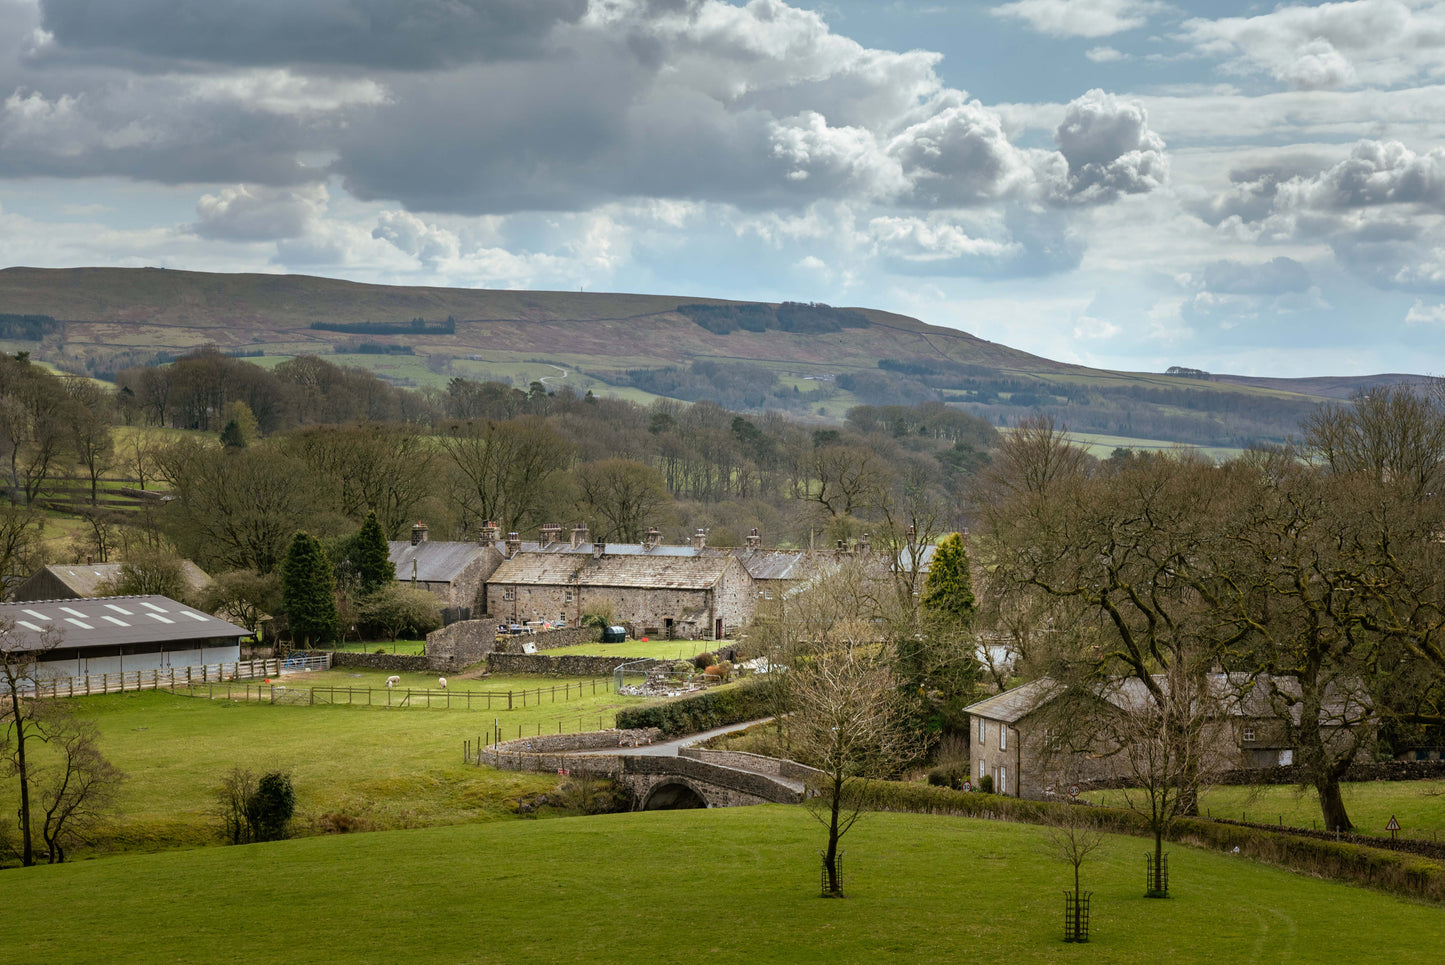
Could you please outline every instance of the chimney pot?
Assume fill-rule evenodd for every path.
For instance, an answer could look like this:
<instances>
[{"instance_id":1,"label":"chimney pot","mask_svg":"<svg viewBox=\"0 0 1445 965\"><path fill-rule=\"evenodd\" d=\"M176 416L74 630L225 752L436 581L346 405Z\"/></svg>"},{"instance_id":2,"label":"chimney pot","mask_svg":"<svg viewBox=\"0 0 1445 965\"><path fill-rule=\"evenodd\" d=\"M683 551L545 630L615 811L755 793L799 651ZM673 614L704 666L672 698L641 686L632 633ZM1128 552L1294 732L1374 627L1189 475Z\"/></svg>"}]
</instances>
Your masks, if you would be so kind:
<instances>
[{"instance_id":1,"label":"chimney pot","mask_svg":"<svg viewBox=\"0 0 1445 965\"><path fill-rule=\"evenodd\" d=\"M411 534L411 545L415 546L423 542L428 540L428 527L423 523L419 521L412 527Z\"/></svg>"},{"instance_id":2,"label":"chimney pot","mask_svg":"<svg viewBox=\"0 0 1445 965\"><path fill-rule=\"evenodd\" d=\"M696 551L700 551L706 548L706 534L704 530L698 529L691 538L692 547Z\"/></svg>"}]
</instances>

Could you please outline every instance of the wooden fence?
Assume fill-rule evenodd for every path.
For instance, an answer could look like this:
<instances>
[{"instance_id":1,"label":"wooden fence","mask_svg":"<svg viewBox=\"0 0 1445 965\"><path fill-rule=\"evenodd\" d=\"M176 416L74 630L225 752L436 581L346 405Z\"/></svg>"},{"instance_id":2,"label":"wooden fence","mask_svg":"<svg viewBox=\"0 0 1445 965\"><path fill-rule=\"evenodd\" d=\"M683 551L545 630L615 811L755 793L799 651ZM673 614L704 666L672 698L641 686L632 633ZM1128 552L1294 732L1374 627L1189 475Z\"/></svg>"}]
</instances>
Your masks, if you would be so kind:
<instances>
[{"instance_id":1,"label":"wooden fence","mask_svg":"<svg viewBox=\"0 0 1445 965\"><path fill-rule=\"evenodd\" d=\"M442 709L476 711L497 711L518 710L580 699L584 696L610 692L610 681L603 678L516 691L484 691L425 689L338 687L321 686L297 687L280 684L233 684L230 680L200 681L176 684L175 692L193 696L239 700L254 700L275 705L348 705L390 707L402 709Z\"/></svg>"},{"instance_id":2,"label":"wooden fence","mask_svg":"<svg viewBox=\"0 0 1445 965\"><path fill-rule=\"evenodd\" d=\"M280 675L280 660L268 659L202 665L42 679L35 683L35 695L43 697L70 697L164 688L173 689L230 681L272 677Z\"/></svg>"}]
</instances>

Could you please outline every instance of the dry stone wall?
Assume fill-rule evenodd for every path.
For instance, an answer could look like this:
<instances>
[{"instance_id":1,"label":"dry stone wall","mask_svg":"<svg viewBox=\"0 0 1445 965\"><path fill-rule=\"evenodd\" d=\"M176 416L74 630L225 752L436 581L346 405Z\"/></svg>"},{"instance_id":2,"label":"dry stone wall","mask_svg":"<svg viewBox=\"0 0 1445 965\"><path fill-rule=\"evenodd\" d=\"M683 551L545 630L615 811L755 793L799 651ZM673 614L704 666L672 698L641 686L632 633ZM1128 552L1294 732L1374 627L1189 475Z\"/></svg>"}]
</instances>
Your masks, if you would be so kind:
<instances>
[{"instance_id":1,"label":"dry stone wall","mask_svg":"<svg viewBox=\"0 0 1445 965\"><path fill-rule=\"evenodd\" d=\"M621 664L635 664L633 669L639 671L649 669L657 664L656 660L637 661L635 657L618 657L575 655L550 656L545 654L524 654L492 653L487 659L489 673L592 677L609 675Z\"/></svg>"},{"instance_id":2,"label":"dry stone wall","mask_svg":"<svg viewBox=\"0 0 1445 965\"><path fill-rule=\"evenodd\" d=\"M331 657L332 668L345 667L357 667L398 672L430 672L437 669L428 656L414 655L382 654L342 651L333 651Z\"/></svg>"}]
</instances>

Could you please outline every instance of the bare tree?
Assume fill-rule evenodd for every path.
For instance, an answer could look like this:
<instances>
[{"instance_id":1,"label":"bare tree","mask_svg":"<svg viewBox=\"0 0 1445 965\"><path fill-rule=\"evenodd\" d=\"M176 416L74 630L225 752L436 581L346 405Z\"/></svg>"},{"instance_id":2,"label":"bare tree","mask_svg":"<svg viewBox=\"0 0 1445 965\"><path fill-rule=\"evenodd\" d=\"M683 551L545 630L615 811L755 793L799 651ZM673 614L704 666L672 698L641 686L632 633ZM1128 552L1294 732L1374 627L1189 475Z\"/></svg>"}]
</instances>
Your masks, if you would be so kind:
<instances>
[{"instance_id":1,"label":"bare tree","mask_svg":"<svg viewBox=\"0 0 1445 965\"><path fill-rule=\"evenodd\" d=\"M888 663L859 649L836 649L823 652L811 660L789 670L793 713L789 737L794 755L822 772L808 799L809 810L827 829L827 844L822 856L828 897L843 897L843 884L838 868L839 842L856 823L864 806L852 791L856 781L863 778L892 776L902 764L917 758L922 750L922 738L906 725L911 715Z\"/></svg>"},{"instance_id":2,"label":"bare tree","mask_svg":"<svg viewBox=\"0 0 1445 965\"><path fill-rule=\"evenodd\" d=\"M84 841L114 803L117 789L124 776L99 750L99 731L94 722L77 718L57 702L51 701L45 706L43 720L53 757L58 757L38 787L42 817L41 831L50 864L65 861L65 849L76 841Z\"/></svg>"},{"instance_id":3,"label":"bare tree","mask_svg":"<svg viewBox=\"0 0 1445 965\"><path fill-rule=\"evenodd\" d=\"M1069 806L1061 812L1051 813L1046 820L1046 832L1055 857L1071 865L1073 872L1073 900L1070 915L1067 920L1070 936L1067 940L1077 942L1086 941L1088 937L1081 912L1083 895L1081 888L1081 867L1089 856L1104 844L1104 834L1092 820L1088 809L1083 806Z\"/></svg>"}]
</instances>

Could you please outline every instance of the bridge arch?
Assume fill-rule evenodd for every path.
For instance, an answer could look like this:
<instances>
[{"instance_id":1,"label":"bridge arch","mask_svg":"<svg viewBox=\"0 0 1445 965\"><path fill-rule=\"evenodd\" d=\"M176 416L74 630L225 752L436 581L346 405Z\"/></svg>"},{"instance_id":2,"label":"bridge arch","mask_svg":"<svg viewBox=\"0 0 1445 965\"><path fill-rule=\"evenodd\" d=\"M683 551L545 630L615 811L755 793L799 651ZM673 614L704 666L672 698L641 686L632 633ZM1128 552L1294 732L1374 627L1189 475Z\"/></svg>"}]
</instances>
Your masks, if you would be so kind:
<instances>
[{"instance_id":1,"label":"bridge arch","mask_svg":"<svg viewBox=\"0 0 1445 965\"><path fill-rule=\"evenodd\" d=\"M641 810L698 809L710 807L706 794L687 780L679 777L663 780L653 785L643 802Z\"/></svg>"}]
</instances>

